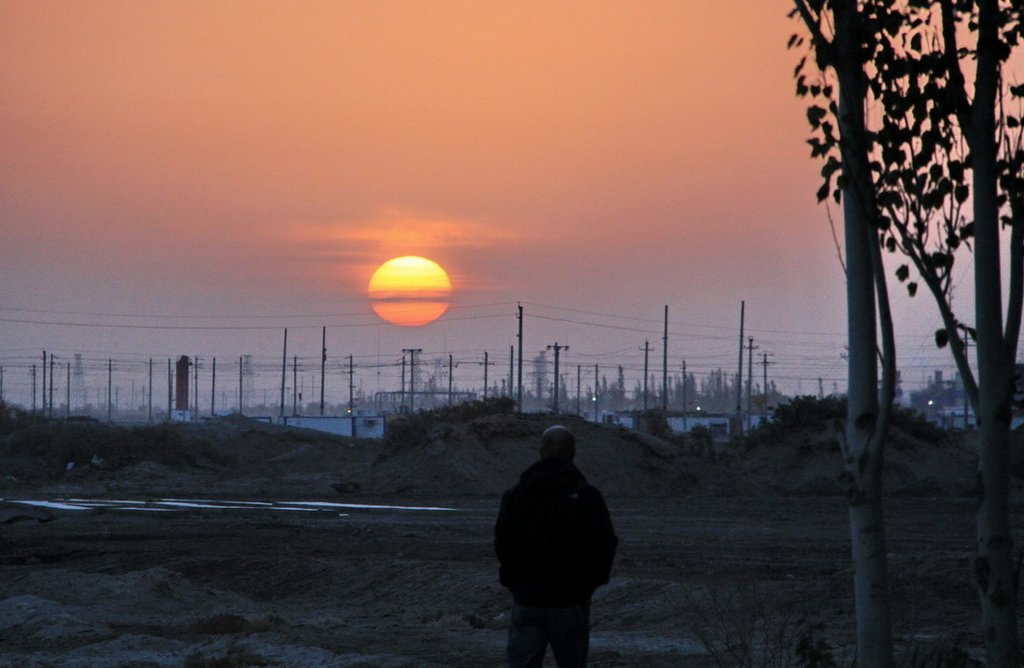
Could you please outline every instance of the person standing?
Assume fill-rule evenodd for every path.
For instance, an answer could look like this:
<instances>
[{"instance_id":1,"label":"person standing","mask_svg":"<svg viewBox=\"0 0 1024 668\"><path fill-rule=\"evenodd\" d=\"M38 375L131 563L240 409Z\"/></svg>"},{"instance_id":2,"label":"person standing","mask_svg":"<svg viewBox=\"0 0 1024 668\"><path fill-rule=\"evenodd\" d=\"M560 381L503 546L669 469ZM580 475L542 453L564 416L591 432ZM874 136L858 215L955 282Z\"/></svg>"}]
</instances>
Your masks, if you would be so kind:
<instances>
[{"instance_id":1,"label":"person standing","mask_svg":"<svg viewBox=\"0 0 1024 668\"><path fill-rule=\"evenodd\" d=\"M507 648L509 668L540 668L549 643L559 668L579 668L587 665L589 645L591 595L597 587L607 583L618 541L603 496L574 465L575 437L565 426L553 426L542 432L539 459L522 474L518 483L504 494L495 526L495 549L500 566L499 577L501 584L510 590L513 598Z\"/></svg>"}]
</instances>

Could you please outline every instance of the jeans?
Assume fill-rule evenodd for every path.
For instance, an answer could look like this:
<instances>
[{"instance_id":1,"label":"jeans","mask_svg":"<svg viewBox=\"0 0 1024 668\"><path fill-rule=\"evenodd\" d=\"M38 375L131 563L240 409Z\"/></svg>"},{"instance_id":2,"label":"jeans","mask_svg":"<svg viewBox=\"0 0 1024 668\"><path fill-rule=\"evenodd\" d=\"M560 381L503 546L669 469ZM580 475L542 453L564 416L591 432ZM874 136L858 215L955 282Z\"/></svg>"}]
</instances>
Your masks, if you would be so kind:
<instances>
[{"instance_id":1,"label":"jeans","mask_svg":"<svg viewBox=\"0 0 1024 668\"><path fill-rule=\"evenodd\" d=\"M589 604L562 608L551 608L519 605L513 602L511 613L507 651L509 668L538 668L542 666L548 643L550 644L558 666L562 668L586 668L589 643Z\"/></svg>"}]
</instances>

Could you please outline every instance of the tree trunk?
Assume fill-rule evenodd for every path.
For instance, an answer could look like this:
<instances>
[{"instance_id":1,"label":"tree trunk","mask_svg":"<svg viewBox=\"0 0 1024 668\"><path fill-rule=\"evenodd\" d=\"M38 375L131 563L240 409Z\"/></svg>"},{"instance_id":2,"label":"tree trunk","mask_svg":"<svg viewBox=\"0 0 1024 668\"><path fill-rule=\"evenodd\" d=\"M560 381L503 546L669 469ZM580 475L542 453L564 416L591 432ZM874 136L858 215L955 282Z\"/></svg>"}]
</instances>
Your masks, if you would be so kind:
<instances>
[{"instance_id":1,"label":"tree trunk","mask_svg":"<svg viewBox=\"0 0 1024 668\"><path fill-rule=\"evenodd\" d=\"M847 263L847 300L849 357L848 402L843 455L849 485L848 496L854 583L858 664L883 668L892 665L892 644L882 490L882 458L887 426L879 416L877 340L875 296L876 277L872 258L878 234L872 223L865 184L871 184L864 137L866 128L863 110L866 88L857 39L859 18L856 0L846 0L834 4L836 67L839 84L839 121L842 140L842 171L846 178L843 194L844 232Z\"/></svg>"},{"instance_id":2,"label":"tree trunk","mask_svg":"<svg viewBox=\"0 0 1024 668\"><path fill-rule=\"evenodd\" d=\"M1008 353L1002 330L998 235L996 223L981 225L982 217L976 215L975 269L978 378L978 413L979 445L976 578L980 598L988 666L1017 666L1017 622L1016 617L1017 575L1014 561L1009 513L1009 434L1013 388L1013 362ZM975 190L976 209L986 207L979 201L990 196ZM975 183L984 176L980 160L976 160Z\"/></svg>"},{"instance_id":3,"label":"tree trunk","mask_svg":"<svg viewBox=\"0 0 1024 668\"><path fill-rule=\"evenodd\" d=\"M975 226L975 312L977 335L979 449L976 576L981 605L987 664L993 666L1017 666L1016 576L1009 516L1009 433L1013 389L1012 362L1002 326L1002 295L998 192L997 149L995 130L995 108L998 91L998 1L982 0L978 4L979 14L977 70L974 101L967 135L973 166L973 198Z\"/></svg>"},{"instance_id":4,"label":"tree trunk","mask_svg":"<svg viewBox=\"0 0 1024 668\"><path fill-rule=\"evenodd\" d=\"M882 502L882 459L885 430L879 423L879 405L877 391L877 354L873 274L870 259L871 228L856 197L844 197L844 209L847 262L847 293L849 360L848 402L843 455L849 484L848 495L856 613L857 657L859 665L884 667L892 665L892 647L884 517Z\"/></svg>"}]
</instances>

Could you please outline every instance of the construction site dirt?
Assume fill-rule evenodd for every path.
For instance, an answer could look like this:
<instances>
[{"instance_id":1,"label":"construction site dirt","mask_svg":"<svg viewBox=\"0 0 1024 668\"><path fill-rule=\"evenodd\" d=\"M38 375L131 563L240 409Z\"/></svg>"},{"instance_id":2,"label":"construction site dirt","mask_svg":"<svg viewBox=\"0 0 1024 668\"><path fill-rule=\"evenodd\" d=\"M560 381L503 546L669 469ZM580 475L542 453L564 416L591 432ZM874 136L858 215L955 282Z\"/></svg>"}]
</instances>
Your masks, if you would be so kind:
<instances>
[{"instance_id":1,"label":"construction site dirt","mask_svg":"<svg viewBox=\"0 0 1024 668\"><path fill-rule=\"evenodd\" d=\"M348 440L232 419L197 427L162 427L178 435L120 449L116 435L53 436L44 457L13 435L0 442L5 470L0 531L0 666L502 666L511 597L498 583L492 538L500 494L536 456L536 437L555 417L503 415L412 426L414 437L377 442ZM840 460L826 434L802 433L799 442L694 448L686 444L564 419L579 435L578 467L604 492L620 541L610 583L594 593L592 612L591 666L796 665L802 651L830 652L838 666L853 663L852 575ZM887 527L897 658L981 656L973 575L973 458L969 442L926 443L901 434L893 447Z\"/></svg>"}]
</instances>

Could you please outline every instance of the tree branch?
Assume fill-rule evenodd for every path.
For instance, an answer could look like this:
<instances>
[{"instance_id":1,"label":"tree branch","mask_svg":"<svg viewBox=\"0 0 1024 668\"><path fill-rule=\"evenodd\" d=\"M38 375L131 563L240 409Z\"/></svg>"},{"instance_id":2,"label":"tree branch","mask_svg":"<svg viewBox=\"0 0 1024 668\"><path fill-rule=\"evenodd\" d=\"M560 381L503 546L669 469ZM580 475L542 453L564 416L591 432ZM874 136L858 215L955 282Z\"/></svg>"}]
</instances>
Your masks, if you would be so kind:
<instances>
[{"instance_id":1,"label":"tree branch","mask_svg":"<svg viewBox=\"0 0 1024 668\"><path fill-rule=\"evenodd\" d=\"M1010 197L1011 213L1011 234L1009 246L1009 279L1007 313L1004 337L1011 361L1016 359L1021 326L1022 310L1024 306L1024 192Z\"/></svg>"},{"instance_id":2,"label":"tree branch","mask_svg":"<svg viewBox=\"0 0 1024 668\"><path fill-rule=\"evenodd\" d=\"M965 390L976 414L978 409L978 388L976 379L970 366L961 332L958 326L959 322L947 297L943 282L933 268L923 262L921 255L923 249L919 244L917 238L910 234L905 223L901 223L894 208L890 207L886 209L893 222L893 227L899 233L901 245L905 255L911 259L921 278L932 294L940 313L947 336L954 361L964 383Z\"/></svg>"},{"instance_id":3,"label":"tree branch","mask_svg":"<svg viewBox=\"0 0 1024 668\"><path fill-rule=\"evenodd\" d=\"M881 342L880 356L882 375L880 381L879 412L876 424L876 433L872 435L869 447L873 450L872 455L881 465L882 449L886 435L877 433L888 429L895 393L896 364L894 330L894 326L888 292L884 265L882 259L878 230L874 227L870 227L869 232L871 248L871 261L874 277Z\"/></svg>"},{"instance_id":4,"label":"tree branch","mask_svg":"<svg viewBox=\"0 0 1024 668\"><path fill-rule=\"evenodd\" d=\"M942 32L944 44L943 57L948 76L948 82L947 91L952 99L953 107L961 127L966 131L971 126L970 105L966 92L966 84L959 64L958 45L956 34L956 11L951 0L939 0L942 23Z\"/></svg>"},{"instance_id":5,"label":"tree branch","mask_svg":"<svg viewBox=\"0 0 1024 668\"><path fill-rule=\"evenodd\" d=\"M831 214L831 209L827 202L825 204L826 212L830 227L834 244L836 249L838 259L845 275L847 272L841 246L836 229L836 224Z\"/></svg>"},{"instance_id":6,"label":"tree branch","mask_svg":"<svg viewBox=\"0 0 1024 668\"><path fill-rule=\"evenodd\" d=\"M814 16L807 4L805 0L794 0L795 9L805 24L810 34L813 41L822 45L829 45L830 43L821 31L820 26L820 19Z\"/></svg>"}]
</instances>

